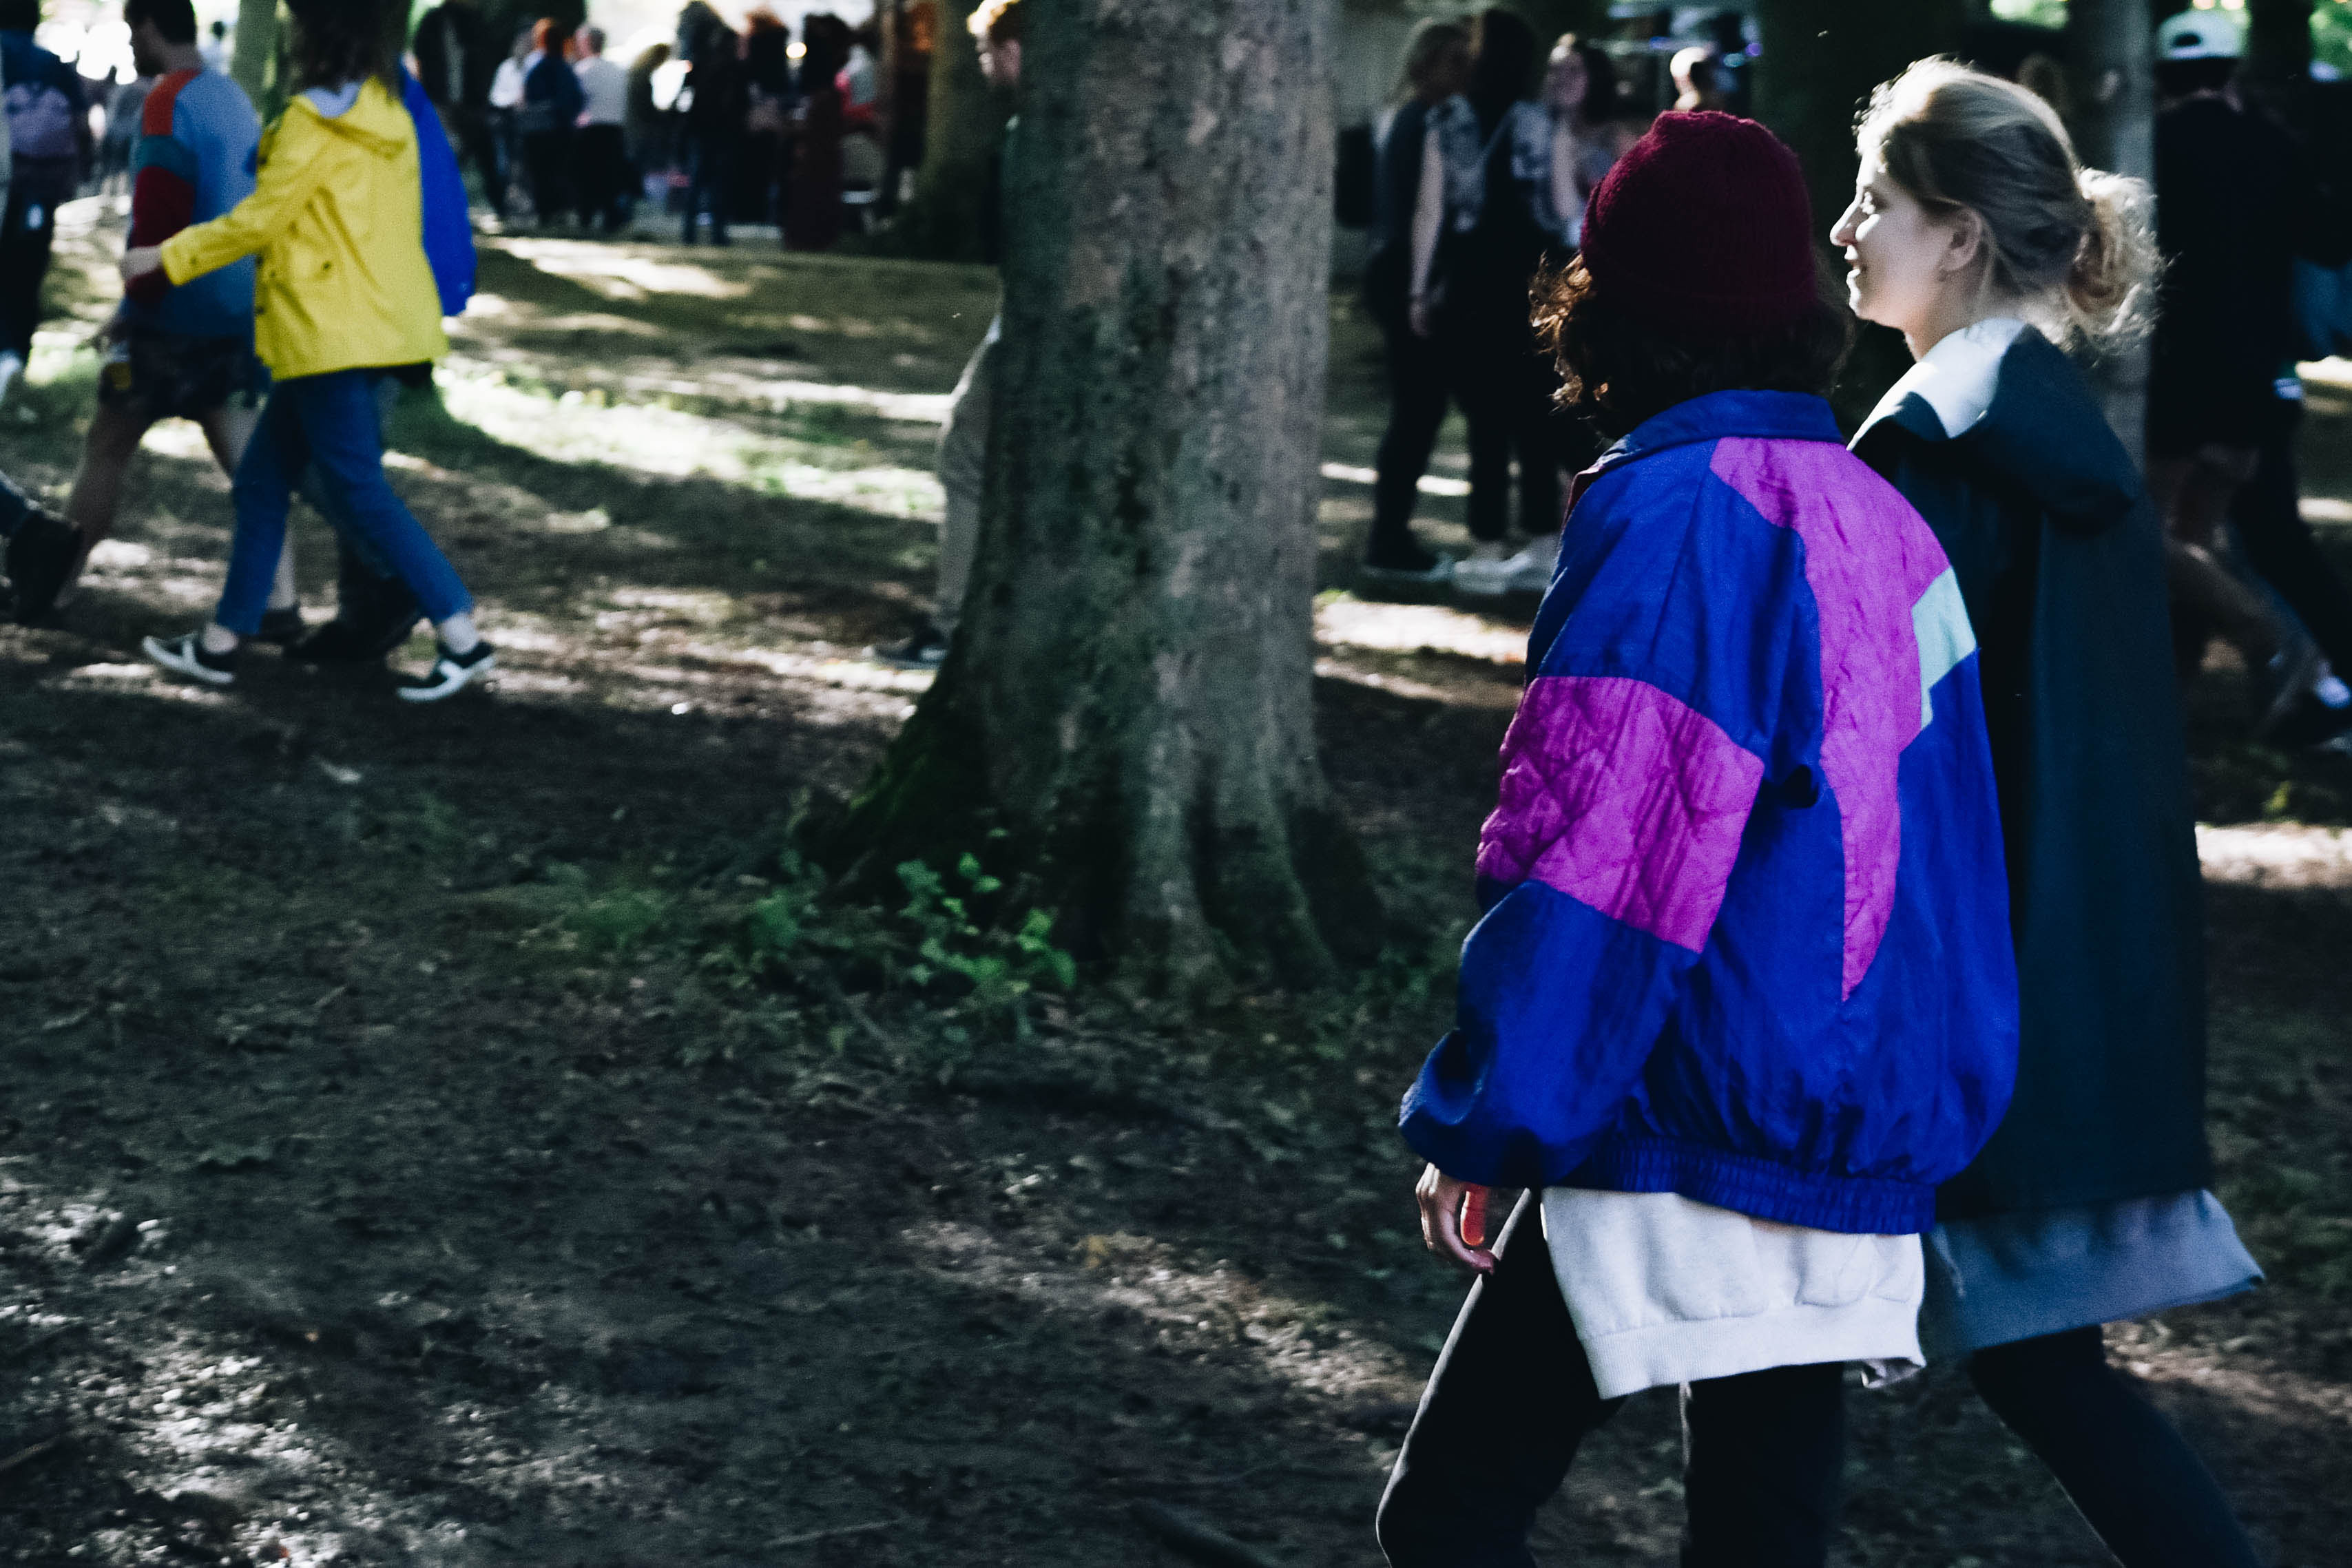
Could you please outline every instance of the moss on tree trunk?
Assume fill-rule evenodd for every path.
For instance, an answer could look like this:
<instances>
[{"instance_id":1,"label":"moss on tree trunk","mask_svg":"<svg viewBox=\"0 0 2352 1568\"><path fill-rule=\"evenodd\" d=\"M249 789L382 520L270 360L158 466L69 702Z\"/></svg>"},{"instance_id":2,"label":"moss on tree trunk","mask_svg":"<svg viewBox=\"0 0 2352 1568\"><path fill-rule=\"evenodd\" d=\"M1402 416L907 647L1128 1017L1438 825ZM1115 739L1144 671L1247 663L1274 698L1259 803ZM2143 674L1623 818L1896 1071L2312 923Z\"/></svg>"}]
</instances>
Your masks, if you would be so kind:
<instances>
[{"instance_id":1,"label":"moss on tree trunk","mask_svg":"<svg viewBox=\"0 0 2352 1568\"><path fill-rule=\"evenodd\" d=\"M980 559L954 654L846 820L842 843L877 865L912 854L945 859L999 831L1016 892L1060 912L1064 939L1156 987L1198 996L1248 975L1312 982L1375 940L1378 915L1361 858L1334 810L1313 743L1311 605L1326 350L1331 150L1325 79L1328 22L1324 0L1027 0L1029 95L1011 189L1003 349Z\"/></svg>"}]
</instances>

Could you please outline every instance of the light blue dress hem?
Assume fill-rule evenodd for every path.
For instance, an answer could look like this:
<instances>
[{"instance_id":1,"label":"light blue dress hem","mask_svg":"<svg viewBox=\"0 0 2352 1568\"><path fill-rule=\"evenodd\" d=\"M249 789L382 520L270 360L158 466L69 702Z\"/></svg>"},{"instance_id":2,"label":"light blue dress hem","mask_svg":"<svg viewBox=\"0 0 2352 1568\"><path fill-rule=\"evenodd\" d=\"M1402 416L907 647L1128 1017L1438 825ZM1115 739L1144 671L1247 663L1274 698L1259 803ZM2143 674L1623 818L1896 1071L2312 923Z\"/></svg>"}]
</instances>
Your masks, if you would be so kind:
<instances>
[{"instance_id":1,"label":"light blue dress hem","mask_svg":"<svg viewBox=\"0 0 2352 1568\"><path fill-rule=\"evenodd\" d=\"M1920 1319L1921 1345L1930 1361L1958 1357L1980 1349L2215 1301L2250 1290L2263 1278L2222 1206L2210 1190L2028 1214L1996 1216L1940 1225L1926 1239L1926 1291Z\"/></svg>"}]
</instances>

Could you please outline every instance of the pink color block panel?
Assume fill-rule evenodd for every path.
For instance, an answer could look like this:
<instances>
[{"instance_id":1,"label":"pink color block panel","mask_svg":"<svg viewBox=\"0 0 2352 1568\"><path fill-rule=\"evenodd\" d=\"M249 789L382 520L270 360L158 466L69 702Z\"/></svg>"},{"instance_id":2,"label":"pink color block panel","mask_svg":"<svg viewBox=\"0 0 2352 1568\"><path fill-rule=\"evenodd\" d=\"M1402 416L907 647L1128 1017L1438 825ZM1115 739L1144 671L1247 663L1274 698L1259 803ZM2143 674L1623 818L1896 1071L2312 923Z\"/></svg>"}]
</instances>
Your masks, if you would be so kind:
<instances>
[{"instance_id":1,"label":"pink color block panel","mask_svg":"<svg viewBox=\"0 0 2352 1568\"><path fill-rule=\"evenodd\" d=\"M1930 529L1899 493L1843 448L1829 444L1743 439L1719 441L1711 468L1772 524L1795 529L1805 546L1805 577L1817 606L1824 726L1822 770L1839 808L1845 856L1843 994L1850 996L1870 967L1892 915L1901 843L1898 779L1901 754L1921 730L1920 656L1912 608L1948 566Z\"/></svg>"},{"instance_id":2,"label":"pink color block panel","mask_svg":"<svg viewBox=\"0 0 2352 1568\"><path fill-rule=\"evenodd\" d=\"M1702 715L1653 685L1625 678L1564 676L1530 681L1505 744L1499 805L1484 828L1478 862L1480 875L1507 883L1537 879L1617 920L1693 951L1703 949L1718 910L1763 774L1763 763Z\"/></svg>"}]
</instances>

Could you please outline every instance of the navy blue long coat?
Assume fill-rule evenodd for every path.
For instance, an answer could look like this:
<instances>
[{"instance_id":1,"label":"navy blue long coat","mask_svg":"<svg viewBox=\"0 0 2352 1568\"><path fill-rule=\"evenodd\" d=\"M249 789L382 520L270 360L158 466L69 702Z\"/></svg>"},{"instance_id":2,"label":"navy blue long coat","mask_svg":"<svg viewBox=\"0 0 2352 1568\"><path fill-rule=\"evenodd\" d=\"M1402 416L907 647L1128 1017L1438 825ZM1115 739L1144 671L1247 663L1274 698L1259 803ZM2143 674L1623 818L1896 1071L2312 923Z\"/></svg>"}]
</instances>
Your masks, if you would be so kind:
<instances>
[{"instance_id":1,"label":"navy blue long coat","mask_svg":"<svg viewBox=\"0 0 2352 1568\"><path fill-rule=\"evenodd\" d=\"M2016 1092L2004 1123L1975 1163L1938 1194L1940 1218L2024 1212L2192 1191L2211 1180L2204 1119L2206 1044L2202 906L2183 729L2173 669L2161 528L2133 465L2071 361L2030 328L2007 350L1987 415L1955 439L1916 394L1874 417L1853 449L1921 511L1952 562L1979 643L1986 712L2000 800L2020 981L2021 1040Z\"/></svg>"}]
</instances>

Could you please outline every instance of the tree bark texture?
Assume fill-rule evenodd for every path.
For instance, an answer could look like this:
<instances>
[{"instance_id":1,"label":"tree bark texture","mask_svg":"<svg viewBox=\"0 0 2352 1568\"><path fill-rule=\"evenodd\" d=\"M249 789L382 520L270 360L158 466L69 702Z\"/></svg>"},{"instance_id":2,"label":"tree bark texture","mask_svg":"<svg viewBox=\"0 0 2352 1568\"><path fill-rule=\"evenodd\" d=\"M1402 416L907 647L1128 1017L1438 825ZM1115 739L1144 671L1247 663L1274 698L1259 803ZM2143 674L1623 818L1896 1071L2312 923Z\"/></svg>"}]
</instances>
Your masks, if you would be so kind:
<instances>
[{"instance_id":1,"label":"tree bark texture","mask_svg":"<svg viewBox=\"0 0 2352 1568\"><path fill-rule=\"evenodd\" d=\"M240 0L232 62L232 75L257 108L271 104L277 83L279 27L279 0Z\"/></svg>"},{"instance_id":2,"label":"tree bark texture","mask_svg":"<svg viewBox=\"0 0 2352 1568\"><path fill-rule=\"evenodd\" d=\"M1815 209L1816 229L1825 242L1827 229L1852 195L1856 167L1853 137L1856 118L1873 89L1918 58L1958 50L1969 14L1963 0L1769 0L1757 8L1763 51L1756 65L1755 114L1792 147L1803 163Z\"/></svg>"},{"instance_id":3,"label":"tree bark texture","mask_svg":"<svg viewBox=\"0 0 2352 1568\"><path fill-rule=\"evenodd\" d=\"M893 225L899 241L913 254L941 259L974 260L982 255L982 210L993 183L990 167L1004 121L1003 103L983 78L968 23L976 0L939 0L939 31L931 65L923 164L917 177L915 197ZM1024 59L1034 53L1024 45Z\"/></svg>"},{"instance_id":4,"label":"tree bark texture","mask_svg":"<svg viewBox=\"0 0 2352 1568\"><path fill-rule=\"evenodd\" d=\"M2149 0L2071 0L2068 27L2078 75L2074 128L2080 158L2087 164L2153 183L2155 169L2154 30L2159 18ZM2149 347L2142 341L2093 367L2093 381L2111 425L2137 463L2144 459Z\"/></svg>"},{"instance_id":5,"label":"tree bark texture","mask_svg":"<svg viewBox=\"0 0 2352 1568\"><path fill-rule=\"evenodd\" d=\"M1964 0L1762 0L1756 16L1763 51L1756 65L1753 112L1798 152L1813 205L1813 231L1826 253L1829 230L1852 196L1858 165L1853 139L1856 120L1872 89L1918 58L1958 49L1968 13ZM1911 363L1899 336L1885 329L1871 328L1861 335L1832 398L1842 419L1857 423Z\"/></svg>"},{"instance_id":6,"label":"tree bark texture","mask_svg":"<svg viewBox=\"0 0 2352 1568\"><path fill-rule=\"evenodd\" d=\"M951 658L849 817L849 842L951 857L992 823L1009 831L1015 894L1056 907L1073 948L1118 957L1131 978L1197 998L1244 975L1314 982L1371 939L1378 914L1354 841L1335 813L1314 746L1312 605L1327 340L1332 150L1328 108L1328 0L1026 0L1028 92L1012 173L1003 346L979 565Z\"/></svg>"}]
</instances>

